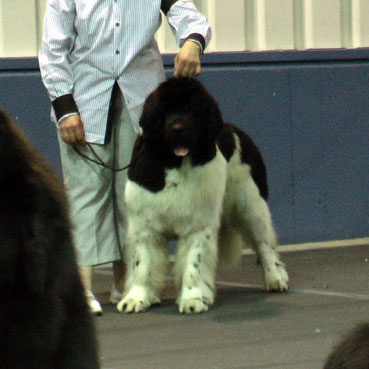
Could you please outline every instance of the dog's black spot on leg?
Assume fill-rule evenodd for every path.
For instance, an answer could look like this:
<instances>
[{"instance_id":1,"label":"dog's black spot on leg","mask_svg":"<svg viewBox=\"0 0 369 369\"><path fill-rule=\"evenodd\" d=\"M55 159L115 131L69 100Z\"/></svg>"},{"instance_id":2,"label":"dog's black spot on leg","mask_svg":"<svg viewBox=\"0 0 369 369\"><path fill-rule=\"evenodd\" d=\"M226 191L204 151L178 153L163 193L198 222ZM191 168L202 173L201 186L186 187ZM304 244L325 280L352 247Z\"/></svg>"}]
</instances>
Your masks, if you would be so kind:
<instances>
[{"instance_id":1,"label":"dog's black spot on leg","mask_svg":"<svg viewBox=\"0 0 369 369\"><path fill-rule=\"evenodd\" d=\"M137 261L134 261L132 265L132 269L134 270L140 265L140 261L139 260L135 260Z\"/></svg>"},{"instance_id":2,"label":"dog's black spot on leg","mask_svg":"<svg viewBox=\"0 0 369 369\"><path fill-rule=\"evenodd\" d=\"M201 263L201 254L198 254L198 263Z\"/></svg>"},{"instance_id":3,"label":"dog's black spot on leg","mask_svg":"<svg viewBox=\"0 0 369 369\"><path fill-rule=\"evenodd\" d=\"M199 267L200 266L196 263L192 265L195 267L193 268L198 269Z\"/></svg>"},{"instance_id":4,"label":"dog's black spot on leg","mask_svg":"<svg viewBox=\"0 0 369 369\"><path fill-rule=\"evenodd\" d=\"M214 292L214 288L210 285L211 284L206 281L204 281L205 285L212 291Z\"/></svg>"}]
</instances>

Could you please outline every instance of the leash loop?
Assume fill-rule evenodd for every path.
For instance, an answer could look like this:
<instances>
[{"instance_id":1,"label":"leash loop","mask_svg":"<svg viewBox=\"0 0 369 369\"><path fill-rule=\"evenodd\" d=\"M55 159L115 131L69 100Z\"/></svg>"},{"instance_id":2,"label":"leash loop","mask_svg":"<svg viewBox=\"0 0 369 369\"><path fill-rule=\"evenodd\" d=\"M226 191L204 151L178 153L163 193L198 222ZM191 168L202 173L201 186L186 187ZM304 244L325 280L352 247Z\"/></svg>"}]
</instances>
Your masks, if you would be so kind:
<instances>
[{"instance_id":1,"label":"leash loop","mask_svg":"<svg viewBox=\"0 0 369 369\"><path fill-rule=\"evenodd\" d=\"M127 169L131 166L131 162L127 165L121 168L115 168L110 165L105 163L98 155L96 152L88 142L87 146L90 150L95 158L95 159L92 158L86 155L79 150L76 145L73 145L73 148L76 153L85 159L110 170L113 172L117 172L122 171Z\"/></svg>"}]
</instances>

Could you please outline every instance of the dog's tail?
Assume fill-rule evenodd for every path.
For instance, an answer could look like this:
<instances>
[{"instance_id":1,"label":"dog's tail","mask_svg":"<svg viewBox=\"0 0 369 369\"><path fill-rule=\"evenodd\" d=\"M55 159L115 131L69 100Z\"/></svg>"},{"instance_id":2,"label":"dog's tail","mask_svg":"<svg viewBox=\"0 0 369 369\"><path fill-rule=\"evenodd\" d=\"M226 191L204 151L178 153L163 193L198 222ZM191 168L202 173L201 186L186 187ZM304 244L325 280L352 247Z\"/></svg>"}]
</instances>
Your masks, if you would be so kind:
<instances>
[{"instance_id":1,"label":"dog's tail","mask_svg":"<svg viewBox=\"0 0 369 369\"><path fill-rule=\"evenodd\" d=\"M234 265L239 263L241 259L242 253L243 240L241 234L238 229L229 225L222 224L222 225L219 231L218 240L218 251L219 261L223 264Z\"/></svg>"}]
</instances>

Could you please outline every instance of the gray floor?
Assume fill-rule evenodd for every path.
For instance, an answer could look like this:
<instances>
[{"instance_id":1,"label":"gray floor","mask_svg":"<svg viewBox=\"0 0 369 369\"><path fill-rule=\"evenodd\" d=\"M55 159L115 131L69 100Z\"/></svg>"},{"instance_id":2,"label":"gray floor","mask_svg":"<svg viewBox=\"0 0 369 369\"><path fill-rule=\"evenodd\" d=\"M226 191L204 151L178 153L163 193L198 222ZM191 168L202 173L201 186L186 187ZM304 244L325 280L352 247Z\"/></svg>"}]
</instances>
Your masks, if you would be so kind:
<instances>
[{"instance_id":1,"label":"gray floor","mask_svg":"<svg viewBox=\"0 0 369 369\"><path fill-rule=\"evenodd\" d=\"M94 279L98 297L104 304L104 315L96 320L102 367L116 369L178 369L186 368L199 369L244 369L248 368L299 369L322 369L324 359L340 336L360 321L369 320L369 246L361 246L283 253L282 258L287 265L290 277L290 290L286 293L267 293L262 290L261 272L255 264L255 256L244 256L242 266L232 270L219 270L218 275L218 291L215 305L205 314L188 316L179 314L174 303L175 293L170 278L163 294L162 305L142 314L118 315L113 307L107 303L111 282L111 271L108 267L97 269Z\"/></svg>"}]
</instances>

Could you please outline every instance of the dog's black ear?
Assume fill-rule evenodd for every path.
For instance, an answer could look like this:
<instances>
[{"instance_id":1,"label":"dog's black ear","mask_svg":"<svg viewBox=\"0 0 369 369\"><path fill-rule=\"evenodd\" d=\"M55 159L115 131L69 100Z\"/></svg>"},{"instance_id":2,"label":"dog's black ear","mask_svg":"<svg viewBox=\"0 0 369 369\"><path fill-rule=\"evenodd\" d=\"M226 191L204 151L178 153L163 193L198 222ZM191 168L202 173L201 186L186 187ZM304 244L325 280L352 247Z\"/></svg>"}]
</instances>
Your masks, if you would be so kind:
<instances>
[{"instance_id":1,"label":"dog's black ear","mask_svg":"<svg viewBox=\"0 0 369 369\"><path fill-rule=\"evenodd\" d=\"M158 90L154 90L147 98L144 104L142 113L140 119L139 124L143 131L143 133L156 130L158 125L160 124L160 117L162 116L162 112L163 108L160 103L159 93Z\"/></svg>"},{"instance_id":2,"label":"dog's black ear","mask_svg":"<svg viewBox=\"0 0 369 369\"><path fill-rule=\"evenodd\" d=\"M196 107L196 115L201 118L202 121L208 121L207 133L209 142L214 143L221 132L224 126L224 122L218 104L214 98L201 82L195 79L190 79L191 84L193 89L191 94L187 94L191 96L192 106Z\"/></svg>"},{"instance_id":3,"label":"dog's black ear","mask_svg":"<svg viewBox=\"0 0 369 369\"><path fill-rule=\"evenodd\" d=\"M163 133L164 125L163 121L164 121L163 107L160 105L159 100L158 92L154 90L148 97L145 102L142 113L140 119L139 124L142 129L142 137L145 142L148 143L155 141L155 142L162 137Z\"/></svg>"},{"instance_id":4,"label":"dog's black ear","mask_svg":"<svg viewBox=\"0 0 369 369\"><path fill-rule=\"evenodd\" d=\"M147 132L151 130L153 125L151 121L155 120L154 116L155 114L154 112L150 112L150 109L153 107L154 103L151 98L151 94L147 99L144 104L139 123L140 127L141 128L143 132Z\"/></svg>"},{"instance_id":5,"label":"dog's black ear","mask_svg":"<svg viewBox=\"0 0 369 369\"><path fill-rule=\"evenodd\" d=\"M217 103L214 100L209 106L208 117L209 125L208 129L209 129L208 135L209 133L209 139L211 142L216 140L218 136L221 132L223 128L224 124L222 116L219 108Z\"/></svg>"}]
</instances>

